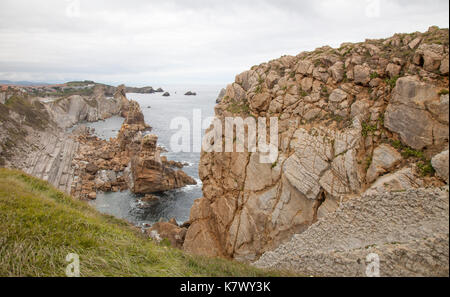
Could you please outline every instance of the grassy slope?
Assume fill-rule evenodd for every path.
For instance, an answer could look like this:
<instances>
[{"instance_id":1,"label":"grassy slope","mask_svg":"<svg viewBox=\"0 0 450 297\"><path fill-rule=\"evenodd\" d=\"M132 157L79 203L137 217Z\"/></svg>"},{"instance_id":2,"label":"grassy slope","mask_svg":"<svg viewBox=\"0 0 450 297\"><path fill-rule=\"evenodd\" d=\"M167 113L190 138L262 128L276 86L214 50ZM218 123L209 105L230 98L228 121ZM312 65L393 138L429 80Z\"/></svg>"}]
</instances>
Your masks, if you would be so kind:
<instances>
[{"instance_id":1,"label":"grassy slope","mask_svg":"<svg viewBox=\"0 0 450 297\"><path fill-rule=\"evenodd\" d=\"M245 265L221 259L212 259L188 255L178 250L156 244L142 235L126 222L99 213L84 202L77 201L55 189L47 183L29 176L21 172L0 168L0 276L65 276L66 254L77 253L80 257L81 276L278 276L278 273L265 272Z\"/></svg>"}]
</instances>

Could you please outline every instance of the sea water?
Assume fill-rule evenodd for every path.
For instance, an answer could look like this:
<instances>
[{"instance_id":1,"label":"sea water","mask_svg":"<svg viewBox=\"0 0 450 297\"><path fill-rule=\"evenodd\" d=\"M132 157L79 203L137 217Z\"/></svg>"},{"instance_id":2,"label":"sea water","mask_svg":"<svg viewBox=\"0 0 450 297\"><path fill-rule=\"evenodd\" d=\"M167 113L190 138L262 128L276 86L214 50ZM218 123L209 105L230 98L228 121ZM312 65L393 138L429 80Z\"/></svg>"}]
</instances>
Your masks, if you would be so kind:
<instances>
[{"instance_id":1,"label":"sea water","mask_svg":"<svg viewBox=\"0 0 450 297\"><path fill-rule=\"evenodd\" d=\"M220 91L223 86L163 86L164 90L170 93L171 97L163 97L162 93L148 94L137 94L131 93L127 94L127 98L137 101L140 105L146 121L152 128L151 133L158 135L158 144L169 151L161 155L169 157L167 159L189 164L182 169L190 176L196 179L198 185L191 185L183 188L156 194L160 198L159 202L149 208L140 208L140 198L129 191L113 193L98 193L97 199L91 202L99 211L108 214L127 220L136 225L151 224L158 221L162 218L166 220L174 218L180 223L188 221L190 211L195 199L202 198L202 185L198 175L198 169L200 153L196 152L172 152L170 143L172 136L179 130L170 130L170 122L177 117L184 117L190 121L192 132L193 116L194 109L201 110L202 119L214 116L215 101ZM85 124L95 129L97 135L105 140L116 136L123 122L123 118L113 117L104 121ZM197 96L184 96L187 91L197 92ZM193 141L191 132L191 147Z\"/></svg>"}]
</instances>

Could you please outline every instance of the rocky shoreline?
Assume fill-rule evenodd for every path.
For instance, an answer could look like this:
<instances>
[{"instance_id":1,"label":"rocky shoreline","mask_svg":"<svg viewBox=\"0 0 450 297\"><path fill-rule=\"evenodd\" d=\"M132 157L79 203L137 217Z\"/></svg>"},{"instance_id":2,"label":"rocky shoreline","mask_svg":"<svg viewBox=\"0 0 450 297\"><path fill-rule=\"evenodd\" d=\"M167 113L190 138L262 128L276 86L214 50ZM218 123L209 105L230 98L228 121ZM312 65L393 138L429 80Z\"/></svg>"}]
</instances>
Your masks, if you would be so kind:
<instances>
[{"instance_id":1,"label":"rocky shoreline","mask_svg":"<svg viewBox=\"0 0 450 297\"><path fill-rule=\"evenodd\" d=\"M47 181L62 190L80 199L96 199L96 191L122 191L128 189L134 193L142 195L174 189L197 183L182 171L183 164L168 160L160 155L162 149L157 146L157 136L147 133L152 129L146 124L139 103L126 99L126 86L118 86L112 98L107 98L107 90L102 86L96 86L92 96L73 95L63 98L42 99L17 91L7 96L14 101L0 106L2 110L2 147L0 154L5 167L21 169L30 174ZM67 129L85 121L92 122L108 118L115 115L119 115L125 118L117 138L106 141L94 136L91 131L82 125L70 132ZM29 121L36 118L49 119L39 127ZM27 109L21 108L26 103ZM20 120L22 115L25 120Z\"/></svg>"},{"instance_id":2,"label":"rocky shoreline","mask_svg":"<svg viewBox=\"0 0 450 297\"><path fill-rule=\"evenodd\" d=\"M100 139L87 131L77 138L81 146L74 159L74 166L76 170L76 176L72 195L76 197L95 199L97 189L106 192L115 192L129 189L132 193L143 195L161 192L196 184L196 181L180 170L172 169L184 167L180 162L169 161L161 156L162 149L157 146L158 136L147 133L152 130L145 122L139 103L130 100L127 108L123 113L126 118L117 137L108 141Z\"/></svg>"},{"instance_id":3,"label":"rocky shoreline","mask_svg":"<svg viewBox=\"0 0 450 297\"><path fill-rule=\"evenodd\" d=\"M327 46L295 56L285 56L257 66L239 75L218 97L214 116L224 124L227 117L278 119L278 159L271 164L259 163L259 152L229 153L202 151L199 171L204 196L194 202L188 222L180 226L174 220L158 223L143 231L156 241L170 240L171 245L193 254L211 257L221 257L252 263L258 267L284 269L315 275L361 276L365 256L369 253L380 255L388 269L385 274L399 276L448 275L448 234L449 76L449 45L448 30L431 27L427 32L395 35L387 39L371 40L355 44L345 43L336 49ZM110 192L128 190L144 197L145 202L153 203L153 194L197 183L181 170L182 164L161 157L162 149L157 145L158 138L146 124L139 104L126 98L127 87L121 86L112 90L102 85L95 85L89 94L72 94L61 97L38 97L19 91L0 93L0 166L21 169L52 184L77 198L88 200L96 199L97 191ZM93 135L90 130L81 126L69 133L67 129L84 121L96 121L120 114L125 120L116 138L104 141Z\"/></svg>"}]
</instances>

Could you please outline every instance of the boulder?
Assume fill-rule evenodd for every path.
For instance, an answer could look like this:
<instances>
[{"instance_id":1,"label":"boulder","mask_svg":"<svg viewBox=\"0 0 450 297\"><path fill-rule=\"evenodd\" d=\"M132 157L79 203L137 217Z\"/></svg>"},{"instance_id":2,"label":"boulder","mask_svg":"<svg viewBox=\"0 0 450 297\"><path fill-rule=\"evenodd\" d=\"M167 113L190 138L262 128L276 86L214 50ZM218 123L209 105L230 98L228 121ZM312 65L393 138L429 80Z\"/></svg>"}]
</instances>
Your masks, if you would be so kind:
<instances>
[{"instance_id":1,"label":"boulder","mask_svg":"<svg viewBox=\"0 0 450 297\"><path fill-rule=\"evenodd\" d=\"M258 76L253 70L249 70L249 71L244 72L236 76L235 82L238 84L246 91L250 90L250 89L258 83Z\"/></svg>"},{"instance_id":2,"label":"boulder","mask_svg":"<svg viewBox=\"0 0 450 297\"><path fill-rule=\"evenodd\" d=\"M370 73L371 69L367 66L357 65L354 68L354 79L355 83L359 84L366 85L370 82Z\"/></svg>"},{"instance_id":3,"label":"boulder","mask_svg":"<svg viewBox=\"0 0 450 297\"><path fill-rule=\"evenodd\" d=\"M97 196L96 192L90 192L88 195L88 199L93 200L94 200L98 197Z\"/></svg>"},{"instance_id":4,"label":"boulder","mask_svg":"<svg viewBox=\"0 0 450 297\"><path fill-rule=\"evenodd\" d=\"M385 175L381 177L374 183L371 186L364 194L369 195L383 193L397 191L405 191L410 189L419 188L424 185L423 181L415 174L414 170L410 167L406 167L396 172Z\"/></svg>"},{"instance_id":5,"label":"boulder","mask_svg":"<svg viewBox=\"0 0 450 297\"><path fill-rule=\"evenodd\" d=\"M161 96L168 97L170 96L170 93L169 92L166 92Z\"/></svg>"},{"instance_id":6,"label":"boulder","mask_svg":"<svg viewBox=\"0 0 450 297\"><path fill-rule=\"evenodd\" d=\"M153 239L159 242L166 239L170 242L172 247L180 249L182 248L186 236L187 230L186 228L182 228L177 225L170 222L160 222L153 225L150 229L146 230L146 233Z\"/></svg>"},{"instance_id":7,"label":"boulder","mask_svg":"<svg viewBox=\"0 0 450 297\"><path fill-rule=\"evenodd\" d=\"M391 131L399 134L403 142L414 149L419 150L432 145L439 145L448 140L448 125L447 128L447 137L442 124L434 120L432 115L426 108L427 105L440 104L441 101L438 95L439 90L434 86L419 81L413 77L403 77L398 80L385 114L385 127ZM438 131L444 131L439 133L440 135L435 134Z\"/></svg>"},{"instance_id":8,"label":"boulder","mask_svg":"<svg viewBox=\"0 0 450 297\"><path fill-rule=\"evenodd\" d=\"M439 101L436 100L432 101L426 103L426 107L428 111L432 114L435 119L444 124L449 124L449 94L445 94L447 95L441 95Z\"/></svg>"},{"instance_id":9,"label":"boulder","mask_svg":"<svg viewBox=\"0 0 450 297\"><path fill-rule=\"evenodd\" d=\"M348 94L344 91L340 89L335 89L331 94L329 97L330 102L339 103L347 99Z\"/></svg>"},{"instance_id":10,"label":"boulder","mask_svg":"<svg viewBox=\"0 0 450 297\"><path fill-rule=\"evenodd\" d=\"M296 72L303 75L312 74L312 73L314 69L314 65L309 61L300 61L299 63L298 61Z\"/></svg>"},{"instance_id":11,"label":"boulder","mask_svg":"<svg viewBox=\"0 0 450 297\"><path fill-rule=\"evenodd\" d=\"M402 67L401 66L396 64L391 63L389 64L388 64L386 68L386 72L391 78L396 77L398 77L400 73Z\"/></svg>"},{"instance_id":12,"label":"boulder","mask_svg":"<svg viewBox=\"0 0 450 297\"><path fill-rule=\"evenodd\" d=\"M413 59L414 63L423 67L426 71L433 72L439 70L441 65L441 61L447 56L444 52L444 48L442 45L434 44L421 44L417 50Z\"/></svg>"},{"instance_id":13,"label":"boulder","mask_svg":"<svg viewBox=\"0 0 450 297\"><path fill-rule=\"evenodd\" d=\"M306 77L301 80L301 87L303 91L308 92L312 89L314 79L310 77Z\"/></svg>"},{"instance_id":14,"label":"boulder","mask_svg":"<svg viewBox=\"0 0 450 297\"><path fill-rule=\"evenodd\" d=\"M116 182L117 180L116 172L111 170L101 170L97 172L95 180L96 186L99 188L104 184L108 183L111 184Z\"/></svg>"},{"instance_id":15,"label":"boulder","mask_svg":"<svg viewBox=\"0 0 450 297\"><path fill-rule=\"evenodd\" d=\"M98 167L93 163L88 163L86 166L86 172L92 175L95 175L97 173L98 169Z\"/></svg>"},{"instance_id":16,"label":"boulder","mask_svg":"<svg viewBox=\"0 0 450 297\"><path fill-rule=\"evenodd\" d=\"M343 62L339 61L329 68L329 72L330 72L333 78L336 82L339 82L343 80L345 71L344 64Z\"/></svg>"},{"instance_id":17,"label":"boulder","mask_svg":"<svg viewBox=\"0 0 450 297\"><path fill-rule=\"evenodd\" d=\"M446 57L441 61L441 65L439 70L442 75L448 75L449 73L449 59L450 58Z\"/></svg>"},{"instance_id":18,"label":"boulder","mask_svg":"<svg viewBox=\"0 0 450 297\"><path fill-rule=\"evenodd\" d=\"M396 150L390 146L386 144L382 144L375 149L373 154L372 161L367 173L366 180L369 184L373 182L381 175L389 171L395 166L401 162L402 158L401 154Z\"/></svg>"},{"instance_id":19,"label":"boulder","mask_svg":"<svg viewBox=\"0 0 450 297\"><path fill-rule=\"evenodd\" d=\"M415 49L420 43L422 39L421 37L418 37L416 38L409 43L408 45L410 48L411 49Z\"/></svg>"},{"instance_id":20,"label":"boulder","mask_svg":"<svg viewBox=\"0 0 450 297\"><path fill-rule=\"evenodd\" d=\"M226 89L222 89L219 94L217 100L216 98L216 103L220 103L225 96L226 92Z\"/></svg>"},{"instance_id":21,"label":"boulder","mask_svg":"<svg viewBox=\"0 0 450 297\"><path fill-rule=\"evenodd\" d=\"M194 96L198 95L194 92L189 91L185 93L185 96Z\"/></svg>"},{"instance_id":22,"label":"boulder","mask_svg":"<svg viewBox=\"0 0 450 297\"><path fill-rule=\"evenodd\" d=\"M270 71L266 78L266 85L269 89L273 88L280 78L280 77L277 72L273 71Z\"/></svg>"},{"instance_id":23,"label":"boulder","mask_svg":"<svg viewBox=\"0 0 450 297\"><path fill-rule=\"evenodd\" d=\"M448 184L449 182L449 150L446 150L432 158L432 165L436 172L436 175L442 179Z\"/></svg>"},{"instance_id":24,"label":"boulder","mask_svg":"<svg viewBox=\"0 0 450 297\"><path fill-rule=\"evenodd\" d=\"M266 111L270 103L271 99L271 95L267 93L259 93L261 94L256 94L250 101L250 105L254 110L261 111Z\"/></svg>"}]
</instances>

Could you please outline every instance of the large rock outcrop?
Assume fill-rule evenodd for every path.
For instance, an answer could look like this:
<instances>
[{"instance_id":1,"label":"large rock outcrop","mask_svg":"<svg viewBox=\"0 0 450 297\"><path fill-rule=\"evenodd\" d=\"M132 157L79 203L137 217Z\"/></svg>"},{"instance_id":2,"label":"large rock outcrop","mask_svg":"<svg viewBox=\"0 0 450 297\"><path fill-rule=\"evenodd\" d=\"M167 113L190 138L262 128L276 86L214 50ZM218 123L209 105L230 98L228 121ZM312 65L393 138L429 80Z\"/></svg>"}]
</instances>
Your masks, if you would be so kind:
<instances>
[{"instance_id":1,"label":"large rock outcrop","mask_svg":"<svg viewBox=\"0 0 450 297\"><path fill-rule=\"evenodd\" d=\"M261 268L287 270L294 271L302 275L344 277L365 277L367 269L373 259L367 257L371 254L376 254L379 260L379 272L381 277L449 276L449 197L448 188L442 189L426 190L422 189L403 192L378 194L365 196L346 202L335 212L312 226L302 234L296 235L288 242L278 247L275 251L264 254L254 265Z\"/></svg>"},{"instance_id":2,"label":"large rock outcrop","mask_svg":"<svg viewBox=\"0 0 450 297\"><path fill-rule=\"evenodd\" d=\"M156 146L157 136L146 134L150 127L146 125L139 104L126 98L126 87L122 85L112 89L104 85L95 85L91 96L77 95L58 98L44 98L34 97L26 93L7 91L5 95L5 102L0 105L0 166L4 166L21 169L30 174L47 181L62 190L82 199L95 199L97 191L116 191L128 189L136 193L143 194L164 191L197 183L182 171L171 167L183 167L176 163L160 158L160 149ZM110 141L101 140L90 133L89 129L80 126L69 132L67 128L86 121L92 122L105 119L114 115L124 116L125 120L117 138ZM113 90L113 97L106 96Z\"/></svg>"},{"instance_id":3,"label":"large rock outcrop","mask_svg":"<svg viewBox=\"0 0 450 297\"><path fill-rule=\"evenodd\" d=\"M84 128L75 129L72 134L65 130L80 122L87 121L95 121L115 115L120 115L122 111L127 106L128 101L118 89L114 98L107 98L104 87L97 85L92 96L73 95L68 97L52 98L45 98L35 97L20 91L7 91L5 97L9 100L0 106L0 162L0 166L20 169L32 175L50 182L54 186L67 193L72 192L72 185L77 177L72 162L80 147L77 138L86 132Z\"/></svg>"},{"instance_id":4,"label":"large rock outcrop","mask_svg":"<svg viewBox=\"0 0 450 297\"><path fill-rule=\"evenodd\" d=\"M160 192L183 187L187 185L196 184L195 180L182 171L173 169L169 162L160 156L161 150L157 144L158 137L152 134L148 134L151 129L145 122L140 106L137 102L132 100L127 103L127 109L122 112L126 118L116 138L106 141L87 133L80 135L77 140L82 144L75 158L74 166L76 170L76 176L72 191L72 195L85 199L96 199L96 191L116 191L128 189L137 194L146 194Z\"/></svg>"},{"instance_id":5,"label":"large rock outcrop","mask_svg":"<svg viewBox=\"0 0 450 297\"><path fill-rule=\"evenodd\" d=\"M93 122L105 119L115 115L120 115L122 111L127 109L128 100L126 99L123 86L118 88L113 98L105 97L105 86L99 85L94 88L94 92L93 96L89 96L73 95L66 98L58 98L49 100L45 105L48 109L54 120L61 128L68 128L74 125L85 121L88 122Z\"/></svg>"},{"instance_id":6,"label":"large rock outcrop","mask_svg":"<svg viewBox=\"0 0 450 297\"><path fill-rule=\"evenodd\" d=\"M440 146L448 144L449 133L448 124L449 112L448 101L449 103L448 95L438 95L441 88L433 84L421 82L419 77L415 76L403 77L398 79L396 87L393 92L392 97L385 113L385 125L387 129L400 135L402 141L413 149L420 150L426 147L433 146Z\"/></svg>"},{"instance_id":7,"label":"large rock outcrop","mask_svg":"<svg viewBox=\"0 0 450 297\"><path fill-rule=\"evenodd\" d=\"M357 44L344 44L338 49L326 47L294 56L286 56L257 66L237 76L234 83L230 84L215 110L216 118L225 126L225 117L265 119L278 118L278 157L272 164L260 163L260 152L202 152L199 173L202 180L204 197L196 201L191 211L190 224L184 244L184 250L197 254L228 257L244 261L254 261L266 252L275 249L294 235L303 233L319 220L335 212L344 203L367 192L375 195L385 192L428 186L442 186L446 178L434 175L430 159L448 148L448 95L448 77L435 70L444 65L448 52L448 30L432 28L427 33L399 34L385 40L370 40ZM432 55L425 50L429 44L434 50ZM441 40L442 46L435 46L436 40Z\"/></svg>"}]
</instances>

